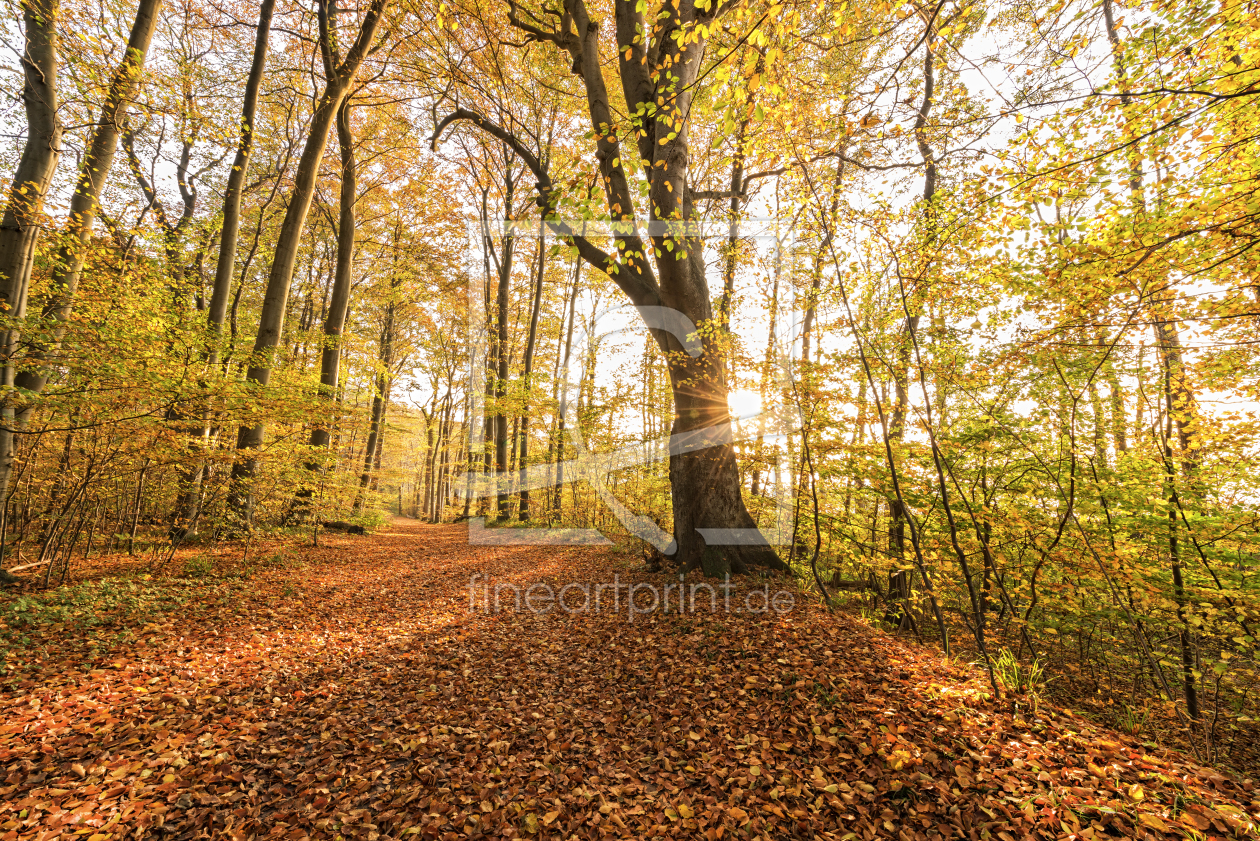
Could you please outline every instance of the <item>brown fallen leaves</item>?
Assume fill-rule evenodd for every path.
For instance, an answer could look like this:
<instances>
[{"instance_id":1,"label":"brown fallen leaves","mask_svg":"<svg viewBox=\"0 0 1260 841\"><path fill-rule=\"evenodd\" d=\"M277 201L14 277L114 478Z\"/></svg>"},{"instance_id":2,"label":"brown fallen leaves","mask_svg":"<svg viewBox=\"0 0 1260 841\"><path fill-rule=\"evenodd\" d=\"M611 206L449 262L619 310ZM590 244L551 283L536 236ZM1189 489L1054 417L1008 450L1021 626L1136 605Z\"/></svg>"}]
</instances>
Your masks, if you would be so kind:
<instances>
[{"instance_id":1,"label":"brown fallen leaves","mask_svg":"<svg viewBox=\"0 0 1260 841\"><path fill-rule=\"evenodd\" d=\"M463 528L399 522L370 539L328 539L301 569L269 572L208 609L165 615L91 663L81 664L82 640L57 636L32 643L44 653L9 680L0 697L0 838L248 837L407 838L955 838L1254 837L1260 806L1251 783L1229 780L1178 755L1153 756L1072 716L1043 708L1039 718L1022 718L995 708L973 670L850 620L802 606L785 615L658 613L629 621L625 609L580 614L470 611L468 581L473 572L516 584L669 579L630 571L628 562L600 550L468 546Z\"/></svg>"}]
</instances>

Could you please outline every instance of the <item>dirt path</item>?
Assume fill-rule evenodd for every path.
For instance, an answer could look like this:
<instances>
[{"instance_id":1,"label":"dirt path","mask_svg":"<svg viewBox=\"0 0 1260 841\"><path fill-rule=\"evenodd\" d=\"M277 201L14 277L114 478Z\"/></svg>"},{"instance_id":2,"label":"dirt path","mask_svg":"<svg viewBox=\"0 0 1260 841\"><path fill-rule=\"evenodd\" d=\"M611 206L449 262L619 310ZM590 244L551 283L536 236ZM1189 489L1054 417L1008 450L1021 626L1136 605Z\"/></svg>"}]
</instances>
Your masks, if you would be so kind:
<instances>
[{"instance_id":1,"label":"dirt path","mask_svg":"<svg viewBox=\"0 0 1260 841\"><path fill-rule=\"evenodd\" d=\"M1053 709L1024 717L997 710L972 671L848 619L799 604L786 612L762 612L745 585L710 613L702 590L696 612L629 614L626 590L603 589L599 611L538 613L512 608L509 592L500 586L502 612L485 611L479 599L499 585L594 583L663 586L678 579L636 571L630 559L600 550L468 546L464 528L398 520L370 538L326 537L322 549L296 549L245 580L210 581L91 631L68 624L30 629L0 695L0 838L235 837L453 838L458 837L774 838L1174 836L1194 830L1216 837L1246 837L1260 809L1256 793L1175 756L1158 758ZM576 607L582 593L571 588L566 604Z\"/></svg>"}]
</instances>

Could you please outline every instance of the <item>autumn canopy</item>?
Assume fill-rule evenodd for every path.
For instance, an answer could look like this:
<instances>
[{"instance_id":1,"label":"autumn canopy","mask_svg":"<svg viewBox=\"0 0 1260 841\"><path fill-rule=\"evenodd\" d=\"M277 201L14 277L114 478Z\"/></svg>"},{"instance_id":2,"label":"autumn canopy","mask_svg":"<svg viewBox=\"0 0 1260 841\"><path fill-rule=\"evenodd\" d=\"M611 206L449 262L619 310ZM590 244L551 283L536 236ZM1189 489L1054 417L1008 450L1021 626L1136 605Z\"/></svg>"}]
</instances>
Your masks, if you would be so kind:
<instances>
[{"instance_id":1,"label":"autumn canopy","mask_svg":"<svg viewBox=\"0 0 1260 841\"><path fill-rule=\"evenodd\" d=\"M593 581L632 569L638 580L787 587L796 612L746 625L670 614L634 654L695 667L731 651L774 673L663 713L650 694L617 725L656 727L653 767L695 776L680 788L626 759L618 783L645 812L586 799L594 824L544 784L513 815L484 788L522 701L498 697L494 722L443 721L444 734L394 733L415 781L437 785L440 735L486 741L484 763L467 765L470 814L523 835L614 825L637 838L656 826L774 836L836 829L818 816L832 799L863 829L882 825L844 779L853 766L807 752L835 749L888 772L872 802L970 751L976 767L941 796L980 784L979 733L1032 728L1042 704L1068 705L1141 744L1190 752L1200 788L1144 803L1143 776L1107 770L1129 747L1090 760L1128 832L1241 832L1255 803L1204 768L1245 775L1259 769L1257 628L1260 618L1260 6L1255 1L903 0L454 0L0 0L5 7L0 124L0 675L11 703L27 705L39 663L57 664L65 698L131 644L194 650L166 621L188 603L189 640L307 598L346 619L328 587L401 599L447 649L464 573ZM927 719L846 719L832 708L867 679L889 694L970 692L953 726L973 747L932 743ZM736 718L798 699L777 739L710 744L709 699ZM617 669L604 614L543 634L514 614L517 647L570 634ZM1046 717L1040 746L997 754L1037 769L1070 748L1071 725ZM613 748L544 733L527 760L582 787L555 756ZM1009 822L1053 808L1036 772L1023 774ZM376 834L466 829L441 811ZM870 666L846 664L832 634L882 649ZM700 782L743 792L707 822ZM409 634L382 619L352 644L382 647ZM0 839L37 830L28 811L0 814ZM110 780L99 751L56 772ZM433 651L396 643L428 686ZM933 658L948 658L951 689L925 685ZM476 695L493 689L455 661L446 668ZM955 827L963 835L985 823L969 804ZM295 676L290 690L311 694L325 677ZM1066 832L1092 837L1084 806ZM787 660L780 631L810 657ZM551 729L564 691L547 689ZM29 774L6 784L35 799Z\"/></svg>"}]
</instances>

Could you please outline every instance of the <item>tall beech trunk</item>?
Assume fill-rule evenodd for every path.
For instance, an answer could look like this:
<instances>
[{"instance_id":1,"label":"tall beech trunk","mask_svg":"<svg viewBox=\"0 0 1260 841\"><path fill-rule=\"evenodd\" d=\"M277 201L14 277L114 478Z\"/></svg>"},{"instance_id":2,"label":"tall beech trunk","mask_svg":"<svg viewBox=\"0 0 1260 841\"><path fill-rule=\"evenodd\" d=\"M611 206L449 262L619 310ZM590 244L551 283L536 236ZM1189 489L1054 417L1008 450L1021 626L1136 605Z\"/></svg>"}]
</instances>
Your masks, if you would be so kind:
<instances>
[{"instance_id":1,"label":"tall beech trunk","mask_svg":"<svg viewBox=\"0 0 1260 841\"><path fill-rule=\"evenodd\" d=\"M787 568L759 532L745 505L733 445L723 342L702 337L699 356L686 353L683 337L658 332L662 349L667 351L674 404L669 466L673 507L674 556L684 570L699 569L713 577L750 571L751 567ZM649 46L636 34L647 29L645 18L627 2L616 3L618 44L623 88L629 103L655 99L659 110L639 138L640 158L652 162L648 219L657 223L690 219L688 117L707 40L700 36L710 14L693 1L685 2L653 25L654 62L645 62ZM652 231L659 285L655 283L659 304L683 314L697 327L714 321L699 237L665 236ZM602 87L595 34L581 0L574 0L575 18L583 37L583 76L589 90ZM617 195L613 204L633 208L623 172L618 182L607 178L615 161L600 155L606 179ZM652 84L647 63L669 68L669 81ZM598 109L591 109L595 124L610 123L605 93ZM729 545L719 533L739 529L745 537ZM700 529L710 532L712 545ZM606 137L600 143L617 145Z\"/></svg>"},{"instance_id":2,"label":"tall beech trunk","mask_svg":"<svg viewBox=\"0 0 1260 841\"><path fill-rule=\"evenodd\" d=\"M57 114L58 103L57 84L59 65L56 19L59 11L59 0L24 0L22 4L25 42L22 64L24 79L22 97L27 123L27 135L22 154L5 198L3 222L0 226L0 306L6 319L24 318L28 295L28 287L45 199L61 152L62 126ZM3 333L6 361L18 337L16 328ZM11 378L11 370L6 366L6 374Z\"/></svg>"},{"instance_id":3,"label":"tall beech trunk","mask_svg":"<svg viewBox=\"0 0 1260 841\"><path fill-rule=\"evenodd\" d=\"M335 120L341 163L341 178L339 200L339 213L336 236L336 256L331 295L324 312L320 361L320 396L328 404L329 418L337 400L343 333L348 314L352 281L357 225L356 212L358 183L353 131L350 124L352 97L348 96L342 103ZM312 425L309 440L310 448L321 450L330 448L331 432L327 419L320 419ZM315 489L312 483L298 490L294 506L294 516L300 520L307 515ZM314 476L323 466L313 460L306 467L314 483Z\"/></svg>"},{"instance_id":4,"label":"tall beech trunk","mask_svg":"<svg viewBox=\"0 0 1260 841\"><path fill-rule=\"evenodd\" d=\"M209 365L214 368L220 356L219 344L227 313L239 236L242 198L254 144L254 126L258 97L267 62L268 45L275 0L261 0L253 57L243 99L238 135L237 147L228 179L223 202L223 218L215 276L207 312L209 335Z\"/></svg>"},{"instance_id":5,"label":"tall beech trunk","mask_svg":"<svg viewBox=\"0 0 1260 841\"><path fill-rule=\"evenodd\" d=\"M453 457L450 449L455 421L453 399L449 391L445 401L445 409L439 429L438 440L439 450L435 452L436 478L430 518L432 522L440 522L447 503L450 466L453 459L461 458L461 452L456 452ZM463 450L464 440L461 436L459 448Z\"/></svg>"},{"instance_id":6,"label":"tall beech trunk","mask_svg":"<svg viewBox=\"0 0 1260 841\"><path fill-rule=\"evenodd\" d=\"M540 231L538 242L538 252L536 278L531 310L528 334L523 363L524 402L520 419L518 469L522 488L519 493L519 520L529 521L530 494L525 485L525 472L528 468L529 450L530 399L532 391L532 373L540 313L545 269L545 239Z\"/></svg>"},{"instance_id":7,"label":"tall beech trunk","mask_svg":"<svg viewBox=\"0 0 1260 841\"><path fill-rule=\"evenodd\" d=\"M1152 304L1155 337L1161 369L1166 418L1162 455L1165 463L1169 523L1168 548L1180 629L1178 635L1181 658L1182 683L1187 712L1195 721L1201 716L1194 667L1194 641L1185 610L1186 597L1180 557L1177 512L1181 507L1172 442L1175 428L1182 462L1182 473L1187 488L1193 489L1196 471L1195 436L1197 410L1195 398L1186 378L1179 335L1172 312L1176 298L1170 293L1163 300L1155 299ZM1121 91L1120 102L1122 118L1129 124L1133 121L1127 71L1111 0L1103 0L1104 22ZM1142 217L1149 212L1143 179L1144 164L1139 145L1135 142L1129 145L1130 185L1131 204L1135 216ZM1130 126L1130 133L1140 137L1140 127Z\"/></svg>"},{"instance_id":8,"label":"tall beech trunk","mask_svg":"<svg viewBox=\"0 0 1260 841\"><path fill-rule=\"evenodd\" d=\"M1192 482L1195 472L1197 444L1194 437L1198 412L1194 394L1186 378L1178 329L1171 311L1175 298L1170 294L1163 297L1153 296L1151 307L1154 312L1156 342L1160 349L1160 359L1165 375L1166 386L1173 394L1172 411L1182 455L1185 477ZM1103 7L1105 29L1112 49L1113 61L1120 89L1120 111L1127 125L1135 122L1131 107L1133 103L1124 55L1111 0L1104 0ZM1139 143L1128 143L1129 183L1132 210L1136 216L1145 216L1149 211L1144 182L1144 163ZM1139 137L1143 130L1140 126L1129 125L1131 134Z\"/></svg>"},{"instance_id":9,"label":"tall beech trunk","mask_svg":"<svg viewBox=\"0 0 1260 841\"><path fill-rule=\"evenodd\" d=\"M5 395L0 404L0 557L3 553L3 536L6 531L9 487L16 448L18 408L12 399L16 370L12 362L20 337L19 322L25 317L28 301L29 281L42 220L43 206L61 152L62 126L57 114L58 41L56 25L59 9L58 0L25 0L22 4L25 42L22 63L24 78L22 96L27 122L27 138L5 200L3 219L0 229L0 315L12 322L0 334L0 387Z\"/></svg>"},{"instance_id":10,"label":"tall beech trunk","mask_svg":"<svg viewBox=\"0 0 1260 841\"><path fill-rule=\"evenodd\" d=\"M273 257L252 355L245 379L256 390L266 389L270 380L273 355L281 339L291 284L306 219L308 215L330 128L376 35L389 0L373 0L365 15L358 36L340 62L327 0L320 0L318 7L321 51L325 71L326 85L313 114L310 131L300 158ZM250 426L240 426L237 437L238 458L233 467L229 506L241 525L249 525L252 515L252 495L250 487L256 471L256 452L265 439L265 422Z\"/></svg>"},{"instance_id":11,"label":"tall beech trunk","mask_svg":"<svg viewBox=\"0 0 1260 841\"><path fill-rule=\"evenodd\" d=\"M493 314L494 328L490 345L493 386L494 411L488 418L493 436L495 488L493 519L499 519L508 517L509 491L507 483L508 469L508 417L505 405L509 365L508 356L508 315L511 273L515 248L515 235L505 232L502 239L501 254L495 251L491 237L487 235L486 248L495 265L497 282ZM512 219L516 183L520 176L514 173L509 159L504 178L504 218ZM483 192L483 212L486 205Z\"/></svg>"},{"instance_id":12,"label":"tall beech trunk","mask_svg":"<svg viewBox=\"0 0 1260 841\"><path fill-rule=\"evenodd\" d=\"M575 262L573 283L568 302L568 321L565 333L563 359L560 374L565 384L559 402L556 441L557 450L556 454L557 468L552 505L552 520L560 521L562 509L562 488L565 481L564 474L566 420L568 412L568 371L570 366L575 318L576 303L579 290L581 259Z\"/></svg>"},{"instance_id":13,"label":"tall beech trunk","mask_svg":"<svg viewBox=\"0 0 1260 841\"><path fill-rule=\"evenodd\" d=\"M1188 716L1197 721L1201 716L1194 665L1195 661L1194 643L1187 617L1187 600L1180 551L1178 514L1181 504L1177 490L1173 441L1178 396L1174 380L1174 365L1171 358L1173 351L1171 346L1166 344L1167 331L1161 329L1164 325L1158 322L1156 326L1161 342L1160 350L1163 363L1163 388L1166 417L1163 433L1163 452L1168 518L1168 547L1179 625L1178 638L1181 660L1182 683Z\"/></svg>"},{"instance_id":14,"label":"tall beech trunk","mask_svg":"<svg viewBox=\"0 0 1260 841\"><path fill-rule=\"evenodd\" d=\"M337 113L336 127L341 157L341 177L336 262L331 297L323 325L324 340L321 353L320 394L326 400L331 401L335 399L339 377L342 337L348 312L354 259L356 228L357 172L353 135L350 123L351 100L347 98ZM310 446L325 449L330 443L330 430L326 424L316 424L311 431Z\"/></svg>"},{"instance_id":15,"label":"tall beech trunk","mask_svg":"<svg viewBox=\"0 0 1260 841\"><path fill-rule=\"evenodd\" d=\"M52 324L51 335L35 343L30 353L32 359L44 362L57 350L66 332L78 286L89 250L98 213L101 192L111 170L128 105L138 85L158 18L162 0L140 0L124 56L115 70L79 170L74 193L70 201L65 237L54 259L50 294L43 310L43 318ZM14 384L37 394L46 386L50 372L46 366L36 365L19 372ZM28 415L31 407L29 403L21 414Z\"/></svg>"},{"instance_id":16,"label":"tall beech trunk","mask_svg":"<svg viewBox=\"0 0 1260 841\"><path fill-rule=\"evenodd\" d=\"M431 408L419 407L424 421L425 435L424 448L417 462L413 508L415 517L419 519L422 508L427 507L427 499L430 479L429 468L434 447L434 435L433 422L437 408L438 400L436 392L433 397Z\"/></svg>"},{"instance_id":17,"label":"tall beech trunk","mask_svg":"<svg viewBox=\"0 0 1260 841\"><path fill-rule=\"evenodd\" d=\"M394 324L396 316L396 307L392 294L397 285L397 280L391 285L391 299L387 306L380 340L379 371L375 379L371 409L369 435L365 449L363 469L360 478L360 494L358 507L362 507L366 500L365 492L372 483L379 460L383 439L384 419L391 383L390 373L394 359Z\"/></svg>"},{"instance_id":18,"label":"tall beech trunk","mask_svg":"<svg viewBox=\"0 0 1260 841\"><path fill-rule=\"evenodd\" d=\"M162 0L140 0L124 56L115 70L79 170L63 240L54 259L50 295L41 315L51 328L50 334L30 339L28 367L15 373L8 358L3 381L38 396L46 385L50 371L44 365L64 337L98 213L100 194L112 166L126 108L138 85ZM55 113L57 56L55 25L56 6L35 3L23 9L29 38L23 59L27 83L24 92L31 132L13 186L29 185L33 191L27 200L6 207L3 239L0 248L7 304L11 314L25 313L31 262L33 258L38 214L55 164L60 143L60 130ZM14 433L22 430L29 418L34 402L11 408L6 402L0 439L0 499L7 498L13 463ZM16 229L9 229L9 214L13 212ZM16 351L16 333L11 340Z\"/></svg>"},{"instance_id":19,"label":"tall beech trunk","mask_svg":"<svg viewBox=\"0 0 1260 841\"><path fill-rule=\"evenodd\" d=\"M927 232L927 247L930 249L935 240L934 220L932 209L936 188L936 160L924 132L932 108L935 82L935 53L933 47L933 36L930 32L925 39L925 54L923 74L924 84L923 95L914 126L914 132L920 154L924 163L924 183L922 196ZM912 343L920 320L920 314L911 302L906 308L906 316L894 376L895 399L889 431L890 436L898 447L903 443L908 405L908 383L910 375ZM903 499L890 499L889 553L898 559L905 558L905 523L907 516Z\"/></svg>"}]
</instances>

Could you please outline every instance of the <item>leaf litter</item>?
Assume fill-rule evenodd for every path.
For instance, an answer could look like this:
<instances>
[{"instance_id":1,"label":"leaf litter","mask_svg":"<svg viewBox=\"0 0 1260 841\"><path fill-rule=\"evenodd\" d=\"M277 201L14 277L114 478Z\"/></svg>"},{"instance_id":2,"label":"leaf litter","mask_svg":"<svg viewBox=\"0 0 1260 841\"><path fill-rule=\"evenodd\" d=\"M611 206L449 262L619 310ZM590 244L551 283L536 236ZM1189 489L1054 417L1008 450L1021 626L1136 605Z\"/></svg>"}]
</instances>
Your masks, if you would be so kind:
<instances>
[{"instance_id":1,"label":"leaf litter","mask_svg":"<svg viewBox=\"0 0 1260 841\"><path fill-rule=\"evenodd\" d=\"M229 838L734 838L806 839L935 838L1253 838L1260 819L1260 799L1251 780L1235 780L1173 752L1152 753L1122 736L1047 705L1023 716L993 702L975 668L798 599L786 614L709 612L703 594L694 611L629 616L624 605L576 613L485 610L469 596L470 577L493 584L669 583L668 575L632 569L624 557L596 548L469 546L464 528L397 520L370 538L327 538L295 568L269 570L229 590L215 586L85 657L87 630L55 626L33 641L0 691L0 839Z\"/></svg>"}]
</instances>

